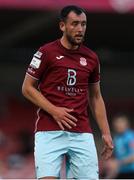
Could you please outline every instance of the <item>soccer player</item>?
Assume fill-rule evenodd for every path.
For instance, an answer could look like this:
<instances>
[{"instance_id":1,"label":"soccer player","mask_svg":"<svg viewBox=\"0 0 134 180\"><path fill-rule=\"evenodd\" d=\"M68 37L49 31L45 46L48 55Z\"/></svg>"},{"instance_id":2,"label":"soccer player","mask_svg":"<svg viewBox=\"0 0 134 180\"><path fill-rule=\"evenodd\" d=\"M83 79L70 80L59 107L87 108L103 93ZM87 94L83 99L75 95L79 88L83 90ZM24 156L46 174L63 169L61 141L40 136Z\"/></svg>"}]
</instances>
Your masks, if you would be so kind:
<instances>
[{"instance_id":1,"label":"soccer player","mask_svg":"<svg viewBox=\"0 0 134 180\"><path fill-rule=\"evenodd\" d=\"M113 141L115 146L113 155L115 156L107 162L106 165L106 174L107 178L124 179L134 179L134 132L131 128L129 118L124 114L117 114L113 119L113 129L115 133L114 136L114 141Z\"/></svg>"},{"instance_id":2,"label":"soccer player","mask_svg":"<svg viewBox=\"0 0 134 180\"><path fill-rule=\"evenodd\" d=\"M37 114L37 119L35 127L35 163L37 178L42 179L58 178L59 176L61 166L64 155L66 154L69 167L68 170L73 178L82 179L98 179L98 160L92 132L89 122L88 113L88 104L90 104L91 109L101 131L104 144L104 148L101 155L106 159L112 155L113 146L106 114L104 102L101 95L99 81L100 81L99 62L97 55L91 50L82 44L83 43L87 22L85 10L76 6L66 6L61 10L59 27L63 34L61 38L53 42L44 45L35 53L29 66L24 80L22 89L23 95L39 107Z\"/></svg>"}]
</instances>

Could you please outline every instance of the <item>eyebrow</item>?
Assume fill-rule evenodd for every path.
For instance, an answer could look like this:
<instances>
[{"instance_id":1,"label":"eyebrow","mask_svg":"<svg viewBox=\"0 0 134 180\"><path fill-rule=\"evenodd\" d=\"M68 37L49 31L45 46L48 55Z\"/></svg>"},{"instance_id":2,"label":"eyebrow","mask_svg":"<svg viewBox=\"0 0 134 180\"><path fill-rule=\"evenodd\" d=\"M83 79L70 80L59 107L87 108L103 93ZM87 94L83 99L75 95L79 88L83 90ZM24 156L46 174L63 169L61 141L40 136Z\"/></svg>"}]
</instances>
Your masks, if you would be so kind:
<instances>
[{"instance_id":1,"label":"eyebrow","mask_svg":"<svg viewBox=\"0 0 134 180\"><path fill-rule=\"evenodd\" d=\"M77 20L73 20L75 21L72 21L72 23L76 23L80 22L84 23L82 22L86 23L88 21L85 20L81 21Z\"/></svg>"}]
</instances>

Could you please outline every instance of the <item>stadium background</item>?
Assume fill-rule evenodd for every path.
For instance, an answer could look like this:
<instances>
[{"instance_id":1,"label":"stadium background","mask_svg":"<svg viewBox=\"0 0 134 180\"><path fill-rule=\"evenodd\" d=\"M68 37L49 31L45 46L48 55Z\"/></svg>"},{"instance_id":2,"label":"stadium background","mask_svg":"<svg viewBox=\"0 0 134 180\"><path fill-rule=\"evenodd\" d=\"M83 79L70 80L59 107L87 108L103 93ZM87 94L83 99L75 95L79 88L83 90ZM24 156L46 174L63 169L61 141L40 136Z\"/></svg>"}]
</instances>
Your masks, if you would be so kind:
<instances>
[{"instance_id":1,"label":"stadium background","mask_svg":"<svg viewBox=\"0 0 134 180\"><path fill-rule=\"evenodd\" d=\"M61 34L58 28L58 12L64 5L71 4L79 5L87 10L88 22L87 32L85 40L86 45L97 52L99 56L101 64L101 86L102 92L106 105L109 122L111 126L111 119L113 115L119 112L123 112L128 113L132 121L134 118L134 72L133 68L134 64L134 0L93 0L87 1L77 0L59 0L55 1L51 0L41 0L43 1L31 0L24 1L18 0L0 0L0 177L7 178L34 178L33 151L33 138L35 107L24 98L21 93L21 88L26 69L31 59L34 52L43 44L59 38ZM101 150L100 139L100 132L92 119L92 122L99 155Z\"/></svg>"}]
</instances>

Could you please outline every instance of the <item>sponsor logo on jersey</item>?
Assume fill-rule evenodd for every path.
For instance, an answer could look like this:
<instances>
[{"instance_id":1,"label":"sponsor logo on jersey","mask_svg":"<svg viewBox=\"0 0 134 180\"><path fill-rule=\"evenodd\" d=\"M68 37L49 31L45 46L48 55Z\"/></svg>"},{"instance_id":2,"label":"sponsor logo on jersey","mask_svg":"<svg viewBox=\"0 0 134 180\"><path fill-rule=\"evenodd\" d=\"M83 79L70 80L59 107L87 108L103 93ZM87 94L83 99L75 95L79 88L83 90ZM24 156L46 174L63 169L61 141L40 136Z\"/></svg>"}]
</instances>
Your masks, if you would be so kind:
<instances>
[{"instance_id":1,"label":"sponsor logo on jersey","mask_svg":"<svg viewBox=\"0 0 134 180\"><path fill-rule=\"evenodd\" d=\"M60 60L61 59L65 57L63 56L56 56L56 59Z\"/></svg>"},{"instance_id":2,"label":"sponsor logo on jersey","mask_svg":"<svg viewBox=\"0 0 134 180\"><path fill-rule=\"evenodd\" d=\"M34 56L30 64L30 67L32 67L36 69L38 69L40 65L41 61L41 60L35 57Z\"/></svg>"},{"instance_id":3,"label":"sponsor logo on jersey","mask_svg":"<svg viewBox=\"0 0 134 180\"><path fill-rule=\"evenodd\" d=\"M42 54L42 52L38 51L34 54L35 57L40 58L41 58Z\"/></svg>"},{"instance_id":4,"label":"sponsor logo on jersey","mask_svg":"<svg viewBox=\"0 0 134 180\"><path fill-rule=\"evenodd\" d=\"M84 90L80 88L75 87L71 87L67 86L69 87L65 86L57 86L57 90L61 92L64 92L65 95L70 96L76 96L81 94L81 92L82 94Z\"/></svg>"},{"instance_id":5,"label":"sponsor logo on jersey","mask_svg":"<svg viewBox=\"0 0 134 180\"><path fill-rule=\"evenodd\" d=\"M67 81L67 85L72 86L74 86L76 83L76 73L77 75L76 70L72 69L68 69L68 76Z\"/></svg>"},{"instance_id":6,"label":"sponsor logo on jersey","mask_svg":"<svg viewBox=\"0 0 134 180\"><path fill-rule=\"evenodd\" d=\"M82 66L86 66L87 64L87 60L83 57L80 58L80 63Z\"/></svg>"}]
</instances>

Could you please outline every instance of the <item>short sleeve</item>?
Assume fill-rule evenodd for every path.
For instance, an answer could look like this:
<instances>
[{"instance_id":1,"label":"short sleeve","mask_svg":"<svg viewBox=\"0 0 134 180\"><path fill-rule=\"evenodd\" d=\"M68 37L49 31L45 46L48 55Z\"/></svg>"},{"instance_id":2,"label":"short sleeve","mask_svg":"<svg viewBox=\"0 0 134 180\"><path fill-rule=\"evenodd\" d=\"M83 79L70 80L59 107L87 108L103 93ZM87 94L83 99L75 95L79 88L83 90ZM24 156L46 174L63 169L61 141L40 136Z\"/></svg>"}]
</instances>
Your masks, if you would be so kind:
<instances>
[{"instance_id":1,"label":"short sleeve","mask_svg":"<svg viewBox=\"0 0 134 180\"><path fill-rule=\"evenodd\" d=\"M100 65L98 57L96 55L96 63L94 68L91 74L90 75L89 79L89 83L95 83L100 81Z\"/></svg>"},{"instance_id":2,"label":"short sleeve","mask_svg":"<svg viewBox=\"0 0 134 180\"><path fill-rule=\"evenodd\" d=\"M42 48L38 48L40 49L34 54L32 59L30 63L26 73L35 79L39 80L41 78L47 67L47 54L45 50L41 47Z\"/></svg>"}]
</instances>

